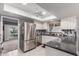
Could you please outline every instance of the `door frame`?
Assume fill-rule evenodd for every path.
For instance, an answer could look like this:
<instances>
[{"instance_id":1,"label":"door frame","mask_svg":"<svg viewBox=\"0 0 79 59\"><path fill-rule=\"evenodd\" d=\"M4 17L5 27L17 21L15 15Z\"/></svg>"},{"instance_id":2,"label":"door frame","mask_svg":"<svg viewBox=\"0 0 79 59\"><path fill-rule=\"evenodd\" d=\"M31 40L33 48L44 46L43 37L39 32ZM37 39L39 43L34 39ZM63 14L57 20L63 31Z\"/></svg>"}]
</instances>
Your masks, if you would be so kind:
<instances>
[{"instance_id":1,"label":"door frame","mask_svg":"<svg viewBox=\"0 0 79 59\"><path fill-rule=\"evenodd\" d=\"M19 42L20 34L19 36L20 32L20 25L19 20L21 19L11 17L5 16L1 16L1 43L3 43L3 34L4 36L3 31L3 22L4 18L13 19L18 21L18 40L17 45L18 43L18 50L19 48Z\"/></svg>"}]
</instances>

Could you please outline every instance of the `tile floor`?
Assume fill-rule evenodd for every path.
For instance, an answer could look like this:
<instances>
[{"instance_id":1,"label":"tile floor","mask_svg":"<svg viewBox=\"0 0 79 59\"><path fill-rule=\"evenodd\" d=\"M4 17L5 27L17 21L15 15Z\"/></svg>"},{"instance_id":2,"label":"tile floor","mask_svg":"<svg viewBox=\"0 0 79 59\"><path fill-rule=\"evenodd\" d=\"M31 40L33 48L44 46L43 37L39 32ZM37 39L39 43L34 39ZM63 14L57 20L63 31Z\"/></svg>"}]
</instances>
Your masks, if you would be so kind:
<instances>
[{"instance_id":1,"label":"tile floor","mask_svg":"<svg viewBox=\"0 0 79 59\"><path fill-rule=\"evenodd\" d=\"M6 53L17 49L18 45L18 40L10 40L3 43L4 54L5 53Z\"/></svg>"},{"instance_id":2,"label":"tile floor","mask_svg":"<svg viewBox=\"0 0 79 59\"><path fill-rule=\"evenodd\" d=\"M18 44L18 40L10 40L3 43L3 51L0 45L0 56L2 52L4 54L5 54L11 51L11 52L17 49Z\"/></svg>"},{"instance_id":3,"label":"tile floor","mask_svg":"<svg viewBox=\"0 0 79 59\"><path fill-rule=\"evenodd\" d=\"M16 50L3 54L1 55L4 56L73 56L73 55L60 51L56 49L54 49L49 47L43 48L40 46L28 52L24 53L20 51Z\"/></svg>"}]
</instances>

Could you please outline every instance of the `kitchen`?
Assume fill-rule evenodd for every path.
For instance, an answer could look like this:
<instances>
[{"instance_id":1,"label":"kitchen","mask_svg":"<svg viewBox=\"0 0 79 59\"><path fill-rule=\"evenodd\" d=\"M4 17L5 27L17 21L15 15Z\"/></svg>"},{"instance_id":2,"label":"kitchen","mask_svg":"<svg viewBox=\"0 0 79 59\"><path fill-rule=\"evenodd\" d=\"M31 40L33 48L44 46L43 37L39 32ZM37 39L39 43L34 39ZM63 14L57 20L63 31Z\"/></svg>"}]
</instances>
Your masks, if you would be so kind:
<instances>
[{"instance_id":1,"label":"kitchen","mask_svg":"<svg viewBox=\"0 0 79 59\"><path fill-rule=\"evenodd\" d=\"M77 55L78 51L78 47L77 44L78 46L77 41L78 43L77 35L76 30L77 32L77 21L78 21L76 17L75 16L73 17L69 17L59 21L60 20L50 21L51 22L47 25L47 30L46 28L43 27L41 27L45 29L41 29L43 30L40 29L39 31L42 31L40 32L38 33L38 37L40 37L39 39L40 41L40 38L43 38L41 39L42 41L42 42L44 49L46 45L47 46L61 50L63 50L64 51L75 55L75 52ZM52 22L52 26L53 24L52 28L53 26L52 30L49 29L51 28L48 28L49 27ZM43 33L41 35L41 36L40 35L41 32ZM74 25L73 26L73 24L74 24ZM45 27L46 27L46 26L45 25ZM45 30L45 31L44 32L44 30Z\"/></svg>"},{"instance_id":2,"label":"kitchen","mask_svg":"<svg viewBox=\"0 0 79 59\"><path fill-rule=\"evenodd\" d=\"M34 51L36 49L40 50L40 56L42 51L45 53L45 56L65 56L65 55L69 56L74 55L72 56L76 55L77 56L79 52L78 53L79 49L79 38L78 40L79 36L78 37L79 33L79 26L78 28L79 24L78 9L79 4L62 4L64 3L59 4L55 3L56 4L52 3L51 4L49 3L45 3L47 4L41 3L30 3L23 5L25 4L18 3L20 4L14 3L10 4L4 3L4 11L0 10L2 11L0 12L1 16L5 16L10 17L13 19L14 17L14 19L18 19L17 24L18 22L18 26L17 29L18 27L17 33L18 31L18 39L17 37L18 41L18 46L14 53L17 54L16 50L17 51L21 51L23 53L18 52L18 54L23 54L28 55L26 54L30 52L30 54L34 55L35 52L39 52L37 51L36 51L33 53L30 51ZM5 32L2 29L4 28L0 26L1 31L0 31L0 35L1 37L0 41L1 45L3 42L2 42L4 37L2 36L5 36L4 33L1 33L2 32ZM2 20L2 18L0 18L0 24L2 25L4 24ZM10 53L4 53L4 55L8 54ZM75 9L76 7L76 11L75 13ZM2 13L1 12L4 12L4 14ZM44 50L41 51L41 49L42 49ZM40 47L40 49L37 48ZM39 54L37 53L36 53L37 55ZM48 9L47 7L48 5ZM24 8L25 7L27 8ZM73 10L70 10L71 9ZM11 51L10 52L11 54Z\"/></svg>"}]
</instances>

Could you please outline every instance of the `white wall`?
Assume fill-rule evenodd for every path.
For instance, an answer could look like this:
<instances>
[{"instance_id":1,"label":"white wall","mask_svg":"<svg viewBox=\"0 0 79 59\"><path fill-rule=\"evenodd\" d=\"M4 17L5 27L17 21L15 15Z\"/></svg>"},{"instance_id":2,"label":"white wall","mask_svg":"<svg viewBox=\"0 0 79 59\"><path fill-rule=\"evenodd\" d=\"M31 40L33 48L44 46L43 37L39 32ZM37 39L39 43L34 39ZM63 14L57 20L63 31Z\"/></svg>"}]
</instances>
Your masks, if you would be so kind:
<instances>
[{"instance_id":1,"label":"white wall","mask_svg":"<svg viewBox=\"0 0 79 59\"><path fill-rule=\"evenodd\" d=\"M75 29L77 25L77 20L75 15L74 17L70 17L62 19L61 20L61 29Z\"/></svg>"}]
</instances>

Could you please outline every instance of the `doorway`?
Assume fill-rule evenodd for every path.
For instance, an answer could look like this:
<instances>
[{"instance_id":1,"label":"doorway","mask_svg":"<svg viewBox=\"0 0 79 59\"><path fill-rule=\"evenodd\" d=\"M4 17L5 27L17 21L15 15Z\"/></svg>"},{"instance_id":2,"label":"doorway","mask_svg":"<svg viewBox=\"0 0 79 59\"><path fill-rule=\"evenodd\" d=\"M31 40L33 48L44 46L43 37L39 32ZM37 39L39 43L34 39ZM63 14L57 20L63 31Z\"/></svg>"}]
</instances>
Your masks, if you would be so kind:
<instances>
[{"instance_id":1,"label":"doorway","mask_svg":"<svg viewBox=\"0 0 79 59\"><path fill-rule=\"evenodd\" d=\"M2 17L1 21L2 19L1 23L2 21L1 25L2 24L1 28L2 32L2 37L1 40L2 38L2 43L3 47L2 54L4 54L17 49L18 47L18 19L17 19L10 17L2 16Z\"/></svg>"}]
</instances>

